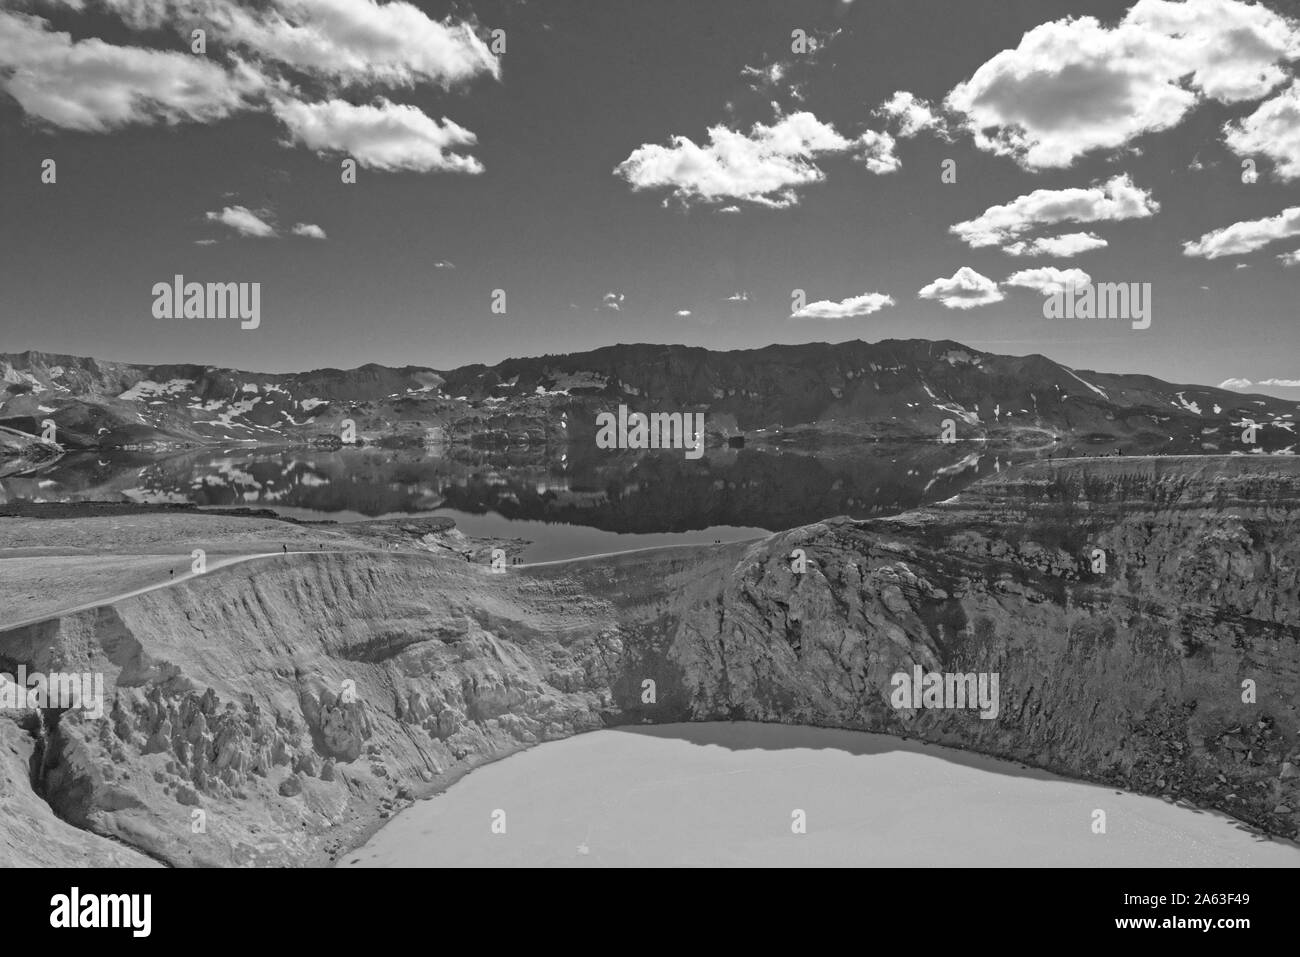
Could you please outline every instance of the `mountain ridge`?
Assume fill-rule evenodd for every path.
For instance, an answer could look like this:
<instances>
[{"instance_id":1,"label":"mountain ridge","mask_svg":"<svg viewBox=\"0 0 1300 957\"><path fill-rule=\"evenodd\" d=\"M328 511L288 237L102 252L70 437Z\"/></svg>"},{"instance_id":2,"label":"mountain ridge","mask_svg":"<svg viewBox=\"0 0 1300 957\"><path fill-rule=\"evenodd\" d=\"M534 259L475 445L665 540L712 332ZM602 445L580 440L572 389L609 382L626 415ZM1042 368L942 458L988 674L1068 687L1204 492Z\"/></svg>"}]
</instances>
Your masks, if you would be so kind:
<instances>
[{"instance_id":1,"label":"mountain ridge","mask_svg":"<svg viewBox=\"0 0 1300 957\"><path fill-rule=\"evenodd\" d=\"M46 418L55 421L64 448L102 448L249 442L265 444L302 443L322 434L338 435L349 418L364 441L411 441L436 428L455 434L501 431L551 440L565 438L566 419L583 419L623 404L634 410L705 411L714 440L742 433L798 431L876 439L934 439L949 420L960 438L1107 443L1127 451L1290 451L1300 403L1194 384L1170 383L1148 375L1074 370L1043 355L1007 356L976 350L953 340L891 339L877 342L809 343L723 351L680 345L630 344L440 370L424 366L391 367L372 362L352 369L327 368L287 373L259 373L199 364L138 364L33 351L0 355L0 426L38 436ZM1256 443L1234 441L1232 431L1253 422L1260 428Z\"/></svg>"}]
</instances>

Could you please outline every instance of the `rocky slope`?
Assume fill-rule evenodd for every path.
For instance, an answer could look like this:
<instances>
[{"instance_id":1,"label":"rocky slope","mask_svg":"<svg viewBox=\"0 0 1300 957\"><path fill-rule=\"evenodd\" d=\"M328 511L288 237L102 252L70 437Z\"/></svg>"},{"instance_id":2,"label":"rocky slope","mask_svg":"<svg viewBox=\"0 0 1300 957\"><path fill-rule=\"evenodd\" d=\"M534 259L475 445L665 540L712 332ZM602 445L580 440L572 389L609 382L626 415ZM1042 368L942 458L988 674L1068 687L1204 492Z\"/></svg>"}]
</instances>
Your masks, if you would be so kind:
<instances>
[{"instance_id":1,"label":"rocky slope","mask_svg":"<svg viewBox=\"0 0 1300 957\"><path fill-rule=\"evenodd\" d=\"M156 862L127 846L88 832L56 817L49 806L31 788L33 761L39 762L38 750L40 714L29 712L12 719L0 717L0 867L142 867L159 866Z\"/></svg>"},{"instance_id":2,"label":"rocky slope","mask_svg":"<svg viewBox=\"0 0 1300 957\"><path fill-rule=\"evenodd\" d=\"M1011 758L1061 773L1219 808L1275 833L1295 835L1300 798L1300 471L1285 461L1145 459L1028 466L982 482L947 504L885 521L803 528L742 559L712 606L683 617L673 649L692 717L731 715L764 720L825 723L897 733ZM918 663L927 671L1000 673L1001 714L988 722L967 711L895 710L888 704L889 677ZM796 546L806 550L811 568L795 577L785 555ZM1093 571L1094 548L1105 554L1105 571ZM1246 681L1253 682L1254 700L1244 702Z\"/></svg>"},{"instance_id":3,"label":"rocky slope","mask_svg":"<svg viewBox=\"0 0 1300 957\"><path fill-rule=\"evenodd\" d=\"M1014 759L1070 775L1218 808L1275 833L1294 836L1300 800L1300 572L1300 465L1286 457L1057 461L1008 470L937 506L873 522L827 521L752 544L673 549L494 573L479 565L435 556L358 553L249 564L0 635L0 666L104 672L116 699L104 721L69 712L45 716L32 787L63 820L172 864L285 864L331 860L411 797L444 785L468 767L534 743L617 722L739 718L836 726L901 734ZM988 721L969 711L895 710L889 703L891 674L913 667L1000 674L1000 714ZM809 565L796 574L789 555L802 548ZM1093 549L1106 554L1106 570L1093 572ZM195 809L206 812L206 830L193 833ZM1254 703L1242 702L1246 679L1257 685Z\"/></svg>"}]
</instances>

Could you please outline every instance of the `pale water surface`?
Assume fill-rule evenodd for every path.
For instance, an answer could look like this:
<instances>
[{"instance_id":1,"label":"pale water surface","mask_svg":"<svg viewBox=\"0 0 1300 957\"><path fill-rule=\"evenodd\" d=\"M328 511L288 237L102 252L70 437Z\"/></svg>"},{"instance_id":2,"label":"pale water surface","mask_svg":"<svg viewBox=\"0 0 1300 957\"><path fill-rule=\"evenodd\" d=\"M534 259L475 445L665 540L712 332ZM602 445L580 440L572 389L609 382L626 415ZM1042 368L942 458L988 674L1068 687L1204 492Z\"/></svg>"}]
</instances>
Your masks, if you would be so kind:
<instances>
[{"instance_id":1,"label":"pale water surface","mask_svg":"<svg viewBox=\"0 0 1300 957\"><path fill-rule=\"evenodd\" d=\"M885 736L855 732L738 722L607 729L545 744L476 770L437 797L413 805L342 862L342 866L1015 866L1300 866L1300 847L1259 838L1225 816L1066 779L996 759ZM792 834L792 811L806 812L807 834ZM1094 810L1106 811L1106 834L1093 834ZM492 832L493 813L505 811L506 834Z\"/></svg>"}]
</instances>

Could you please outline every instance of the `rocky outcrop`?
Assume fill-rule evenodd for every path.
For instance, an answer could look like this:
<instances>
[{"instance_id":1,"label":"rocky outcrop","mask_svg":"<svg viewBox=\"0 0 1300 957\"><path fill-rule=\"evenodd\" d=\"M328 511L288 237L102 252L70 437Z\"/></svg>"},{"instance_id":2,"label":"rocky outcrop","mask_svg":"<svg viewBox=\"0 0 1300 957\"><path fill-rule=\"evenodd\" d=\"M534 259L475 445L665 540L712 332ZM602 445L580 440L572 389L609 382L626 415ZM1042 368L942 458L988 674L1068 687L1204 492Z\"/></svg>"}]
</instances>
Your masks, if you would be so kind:
<instances>
[{"instance_id":1,"label":"rocky outcrop","mask_svg":"<svg viewBox=\"0 0 1300 957\"><path fill-rule=\"evenodd\" d=\"M112 868L158 866L156 862L127 846L88 832L58 817L32 786L33 766L39 765L44 739L39 711L0 719L0 867L81 866Z\"/></svg>"},{"instance_id":2,"label":"rocky outcrop","mask_svg":"<svg viewBox=\"0 0 1300 957\"><path fill-rule=\"evenodd\" d=\"M1276 834L1294 835L1300 799L1300 534L1300 467L1291 459L1188 459L1048 462L1004 472L939 506L871 522L826 521L751 544L668 549L493 573L483 566L433 554L305 554L295 561L245 565L0 635L0 662L38 670L103 671L113 702L103 720L72 711L48 715L32 786L65 821L174 865L286 864L329 861L413 797L443 786L468 768L532 744L619 722L744 719L855 728L914 737L1008 758L1077 777L1220 809ZM914 669L999 675L998 714L895 707L890 678Z\"/></svg>"}]
</instances>

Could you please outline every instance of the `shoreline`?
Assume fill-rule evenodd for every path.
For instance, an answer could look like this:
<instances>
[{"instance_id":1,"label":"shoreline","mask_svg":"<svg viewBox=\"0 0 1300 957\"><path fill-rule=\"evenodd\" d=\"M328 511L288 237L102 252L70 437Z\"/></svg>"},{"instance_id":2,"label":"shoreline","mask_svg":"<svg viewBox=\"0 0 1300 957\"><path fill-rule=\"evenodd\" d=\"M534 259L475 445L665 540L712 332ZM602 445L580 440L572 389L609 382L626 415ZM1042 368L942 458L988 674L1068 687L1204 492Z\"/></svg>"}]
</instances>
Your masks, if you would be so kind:
<instances>
[{"instance_id":1,"label":"shoreline","mask_svg":"<svg viewBox=\"0 0 1300 957\"><path fill-rule=\"evenodd\" d=\"M795 734L802 732L829 732L876 740L905 743L906 747L890 749L933 758L991 774L1098 789L1137 798L1154 800L1219 821L1249 835L1254 842L1278 845L1300 853L1300 842L1265 832L1250 823L1218 809L1193 803L1184 799L1170 800L1163 796L1117 787L1109 783L1070 776L1053 770L1014 759L911 737L849 727L755 720L704 719L697 721L672 721L660 723L619 722L554 739L520 746L446 776L446 780L432 782L398 811L358 832L358 840L323 866L341 868L360 863L360 859L346 860L366 847L373 838L422 803L440 796L471 773L548 744L557 744L600 732L643 729L650 732L663 728L700 726L705 728L755 726L765 730L786 729ZM729 750L797 750L815 748L841 751L854 757L878 756L881 752L869 750L857 752L831 745L793 744L784 747L756 744L749 748L738 749L724 744L691 741L693 745L723 747ZM409 867L414 865L394 862L383 867ZM683 736L664 734L659 737L685 740Z\"/></svg>"}]
</instances>

